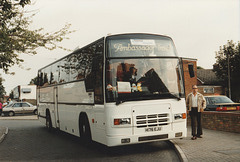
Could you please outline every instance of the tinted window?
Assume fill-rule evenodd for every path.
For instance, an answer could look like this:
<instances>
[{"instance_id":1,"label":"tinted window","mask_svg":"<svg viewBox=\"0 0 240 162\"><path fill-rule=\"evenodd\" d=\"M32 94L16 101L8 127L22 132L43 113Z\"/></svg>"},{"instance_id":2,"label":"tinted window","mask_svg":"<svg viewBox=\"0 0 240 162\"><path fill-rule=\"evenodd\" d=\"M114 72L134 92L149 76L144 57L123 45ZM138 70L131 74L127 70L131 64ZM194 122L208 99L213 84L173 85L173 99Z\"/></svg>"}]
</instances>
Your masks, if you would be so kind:
<instances>
[{"instance_id":1,"label":"tinted window","mask_svg":"<svg viewBox=\"0 0 240 162\"><path fill-rule=\"evenodd\" d=\"M22 107L30 107L30 105L26 103L22 103Z\"/></svg>"},{"instance_id":2,"label":"tinted window","mask_svg":"<svg viewBox=\"0 0 240 162\"><path fill-rule=\"evenodd\" d=\"M96 78L95 79L95 87L94 91L95 97L94 95L95 100L95 103L102 104L103 102L103 54L104 50L103 43L104 42L97 44L96 51L96 55L95 57L97 61L96 60L95 74Z\"/></svg>"},{"instance_id":3,"label":"tinted window","mask_svg":"<svg viewBox=\"0 0 240 162\"><path fill-rule=\"evenodd\" d=\"M41 86L45 86L60 83L65 83L83 79L87 80L85 84L86 86L87 91L93 91L93 87L94 81L92 78L92 66L93 56L96 54L96 43L92 43L92 44L88 46L78 50L64 58L45 68L39 71L38 75L39 85ZM101 47L97 47L98 49L99 54L103 54L103 38L102 41Z\"/></svg>"},{"instance_id":4,"label":"tinted window","mask_svg":"<svg viewBox=\"0 0 240 162\"><path fill-rule=\"evenodd\" d=\"M68 62L68 58L66 58L62 59L59 63L59 68L60 74L59 79L59 83L64 83L70 81L70 63Z\"/></svg>"},{"instance_id":5,"label":"tinted window","mask_svg":"<svg viewBox=\"0 0 240 162\"><path fill-rule=\"evenodd\" d=\"M43 86L46 86L50 84L51 77L50 79L51 75L50 77L51 73L51 66L48 67L43 70L42 69L43 77Z\"/></svg>"},{"instance_id":6,"label":"tinted window","mask_svg":"<svg viewBox=\"0 0 240 162\"><path fill-rule=\"evenodd\" d=\"M77 67L78 63L78 55L77 54L73 54L69 56L70 68L70 79L71 81L78 80L78 71Z\"/></svg>"},{"instance_id":7,"label":"tinted window","mask_svg":"<svg viewBox=\"0 0 240 162\"><path fill-rule=\"evenodd\" d=\"M58 81L59 77L59 73L60 75L59 70L59 63L56 63L52 65L51 78L51 84L55 84L59 83L59 79Z\"/></svg>"},{"instance_id":8,"label":"tinted window","mask_svg":"<svg viewBox=\"0 0 240 162\"><path fill-rule=\"evenodd\" d=\"M7 107L13 107L13 103L6 106Z\"/></svg>"},{"instance_id":9,"label":"tinted window","mask_svg":"<svg viewBox=\"0 0 240 162\"><path fill-rule=\"evenodd\" d=\"M82 51L82 59L80 63L82 68L85 68L84 72L85 80L86 91L88 92L93 91L94 87L94 74L92 72L92 67L93 55L95 54L95 50L96 46L94 45L92 45L86 48Z\"/></svg>"},{"instance_id":10,"label":"tinted window","mask_svg":"<svg viewBox=\"0 0 240 162\"><path fill-rule=\"evenodd\" d=\"M225 96L220 96L216 97L209 97L209 100L213 103L211 104L222 103L233 103L233 101L227 97Z\"/></svg>"},{"instance_id":11,"label":"tinted window","mask_svg":"<svg viewBox=\"0 0 240 162\"><path fill-rule=\"evenodd\" d=\"M107 102L117 101L117 99L122 99L126 101L156 99L167 98L182 97L184 96L183 83L181 77L181 67L178 59L172 58L174 59L163 58L165 59L154 58L148 59L150 58L144 59L140 58L134 59L133 58L129 59L112 59L107 62L106 70L106 90Z\"/></svg>"},{"instance_id":12,"label":"tinted window","mask_svg":"<svg viewBox=\"0 0 240 162\"><path fill-rule=\"evenodd\" d=\"M194 65L192 64L188 64L189 74L191 78L194 77L195 77L194 70Z\"/></svg>"},{"instance_id":13,"label":"tinted window","mask_svg":"<svg viewBox=\"0 0 240 162\"><path fill-rule=\"evenodd\" d=\"M21 103L16 103L12 106L15 107L21 107Z\"/></svg>"},{"instance_id":14,"label":"tinted window","mask_svg":"<svg viewBox=\"0 0 240 162\"><path fill-rule=\"evenodd\" d=\"M38 84L39 86L43 86L43 75L42 70L38 72Z\"/></svg>"}]
</instances>

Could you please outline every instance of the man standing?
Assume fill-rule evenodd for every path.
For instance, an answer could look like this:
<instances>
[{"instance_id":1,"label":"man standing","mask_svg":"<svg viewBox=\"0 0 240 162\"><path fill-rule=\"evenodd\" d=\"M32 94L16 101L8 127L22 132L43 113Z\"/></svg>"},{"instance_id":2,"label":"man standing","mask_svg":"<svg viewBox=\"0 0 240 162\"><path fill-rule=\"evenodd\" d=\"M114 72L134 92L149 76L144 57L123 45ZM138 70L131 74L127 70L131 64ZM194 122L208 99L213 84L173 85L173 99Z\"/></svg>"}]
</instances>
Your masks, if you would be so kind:
<instances>
[{"instance_id":1,"label":"man standing","mask_svg":"<svg viewBox=\"0 0 240 162\"><path fill-rule=\"evenodd\" d=\"M192 140L194 140L198 138L202 138L202 132L201 117L201 113L206 107L206 101L203 95L198 92L198 90L197 85L193 85L192 88L192 92L189 94L188 95L186 101L186 105L190 115L191 119L192 137L193 135ZM196 121L197 123L197 133L196 130Z\"/></svg>"}]
</instances>

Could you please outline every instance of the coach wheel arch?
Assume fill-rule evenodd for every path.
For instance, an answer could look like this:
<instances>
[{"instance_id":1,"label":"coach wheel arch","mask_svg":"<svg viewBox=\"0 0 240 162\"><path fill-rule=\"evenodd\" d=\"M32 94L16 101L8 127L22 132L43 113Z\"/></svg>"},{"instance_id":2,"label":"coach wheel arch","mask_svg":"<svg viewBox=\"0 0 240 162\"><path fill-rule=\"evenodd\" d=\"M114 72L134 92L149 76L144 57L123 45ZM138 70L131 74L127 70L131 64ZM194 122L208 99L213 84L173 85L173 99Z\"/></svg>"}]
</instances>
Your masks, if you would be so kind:
<instances>
[{"instance_id":1,"label":"coach wheel arch","mask_svg":"<svg viewBox=\"0 0 240 162\"><path fill-rule=\"evenodd\" d=\"M37 109L36 108L33 112L34 115L37 115L38 113Z\"/></svg>"},{"instance_id":2,"label":"coach wheel arch","mask_svg":"<svg viewBox=\"0 0 240 162\"><path fill-rule=\"evenodd\" d=\"M86 113L85 112L81 112L79 116L79 129L80 137L83 142L90 142L92 139L91 135L91 131L89 121Z\"/></svg>"},{"instance_id":3,"label":"coach wheel arch","mask_svg":"<svg viewBox=\"0 0 240 162\"><path fill-rule=\"evenodd\" d=\"M52 124L51 117L49 109L46 109L46 126L49 132L52 130Z\"/></svg>"}]
</instances>

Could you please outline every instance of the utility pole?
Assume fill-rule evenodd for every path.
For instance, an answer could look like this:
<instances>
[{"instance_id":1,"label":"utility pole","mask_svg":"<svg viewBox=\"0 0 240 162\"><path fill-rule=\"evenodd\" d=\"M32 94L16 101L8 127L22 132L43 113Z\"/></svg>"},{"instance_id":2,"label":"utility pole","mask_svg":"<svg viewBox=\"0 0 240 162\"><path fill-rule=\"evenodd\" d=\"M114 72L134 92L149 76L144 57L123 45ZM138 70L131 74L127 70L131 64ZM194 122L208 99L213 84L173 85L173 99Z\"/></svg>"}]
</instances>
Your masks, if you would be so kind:
<instances>
[{"instance_id":1,"label":"utility pole","mask_svg":"<svg viewBox=\"0 0 240 162\"><path fill-rule=\"evenodd\" d=\"M227 51L226 56L227 54L227 58L228 70L228 87L229 97L231 100L231 85L230 76L231 78L230 71L230 55L229 57L230 53L230 49L228 48L231 48L231 44L230 43L232 42L228 42Z\"/></svg>"},{"instance_id":2,"label":"utility pole","mask_svg":"<svg viewBox=\"0 0 240 162\"><path fill-rule=\"evenodd\" d=\"M229 97L231 100L231 88L230 75L230 67L229 54L227 54L228 68L228 85Z\"/></svg>"}]
</instances>

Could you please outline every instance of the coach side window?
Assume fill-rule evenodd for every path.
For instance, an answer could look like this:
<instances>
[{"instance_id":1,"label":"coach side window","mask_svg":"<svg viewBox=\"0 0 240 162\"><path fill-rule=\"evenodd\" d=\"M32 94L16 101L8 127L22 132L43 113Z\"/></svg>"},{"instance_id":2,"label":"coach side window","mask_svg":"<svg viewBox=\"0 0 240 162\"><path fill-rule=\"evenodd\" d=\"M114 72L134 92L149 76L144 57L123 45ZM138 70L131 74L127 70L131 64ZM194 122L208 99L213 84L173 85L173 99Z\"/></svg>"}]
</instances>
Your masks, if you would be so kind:
<instances>
[{"instance_id":1,"label":"coach side window","mask_svg":"<svg viewBox=\"0 0 240 162\"><path fill-rule=\"evenodd\" d=\"M64 83L69 82L70 76L69 74L70 72L69 62L68 62L67 58L64 58L64 59L60 61L58 66L59 68L60 74L59 79L59 83Z\"/></svg>"},{"instance_id":2,"label":"coach side window","mask_svg":"<svg viewBox=\"0 0 240 162\"><path fill-rule=\"evenodd\" d=\"M95 49L95 45L91 45L89 46L85 49L84 49L83 53L83 57L81 61L82 61L81 63L84 68L84 73L85 83L86 91L89 92L93 92L94 88L94 74L92 72L93 56Z\"/></svg>"},{"instance_id":3,"label":"coach side window","mask_svg":"<svg viewBox=\"0 0 240 162\"><path fill-rule=\"evenodd\" d=\"M104 43L102 42L98 44L97 43L96 50L95 59L96 59L95 76L96 76L95 81L94 95L95 103L98 104L103 104L103 58L104 46L103 48ZM94 64L93 66L95 66Z\"/></svg>"},{"instance_id":4,"label":"coach side window","mask_svg":"<svg viewBox=\"0 0 240 162\"><path fill-rule=\"evenodd\" d=\"M58 67L59 63L56 63L52 65L51 80L51 84L58 84L59 80L58 81L59 77L59 65Z\"/></svg>"},{"instance_id":5,"label":"coach side window","mask_svg":"<svg viewBox=\"0 0 240 162\"><path fill-rule=\"evenodd\" d=\"M43 84L42 82L43 86L47 86L50 85L50 80L51 70L51 66L48 67L43 70L42 69L43 75Z\"/></svg>"},{"instance_id":6,"label":"coach side window","mask_svg":"<svg viewBox=\"0 0 240 162\"><path fill-rule=\"evenodd\" d=\"M40 71L38 73L38 86L41 86L39 87L43 86L43 73L44 72Z\"/></svg>"},{"instance_id":7,"label":"coach side window","mask_svg":"<svg viewBox=\"0 0 240 162\"><path fill-rule=\"evenodd\" d=\"M77 65L78 61L77 58L77 54L73 54L69 57L70 67L70 80L73 81L78 80L78 76Z\"/></svg>"}]
</instances>

